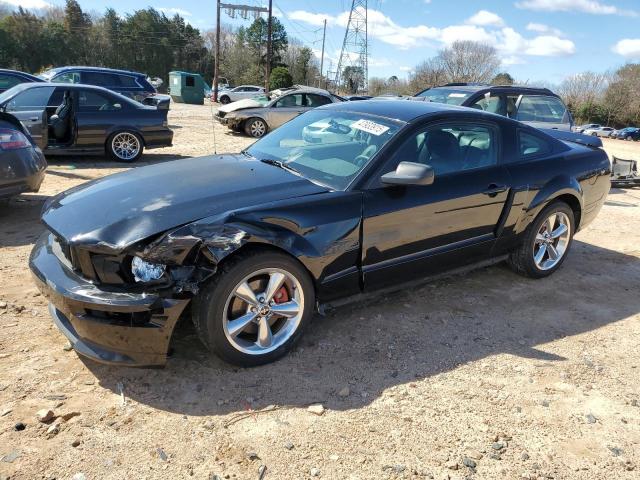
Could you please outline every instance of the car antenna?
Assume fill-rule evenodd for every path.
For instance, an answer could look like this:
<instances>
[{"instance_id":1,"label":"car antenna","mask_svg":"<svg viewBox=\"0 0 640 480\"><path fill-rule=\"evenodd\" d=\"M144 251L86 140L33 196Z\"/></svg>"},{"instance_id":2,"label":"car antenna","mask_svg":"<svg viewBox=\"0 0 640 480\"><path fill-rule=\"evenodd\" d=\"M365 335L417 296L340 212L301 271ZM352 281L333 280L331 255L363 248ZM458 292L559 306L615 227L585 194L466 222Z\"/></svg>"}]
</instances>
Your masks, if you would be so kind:
<instances>
[{"instance_id":1,"label":"car antenna","mask_svg":"<svg viewBox=\"0 0 640 480\"><path fill-rule=\"evenodd\" d=\"M210 104L211 119L212 133L213 139L214 155L217 155L217 145L215 127L215 118L213 108L213 103L210 98L209 100Z\"/></svg>"}]
</instances>

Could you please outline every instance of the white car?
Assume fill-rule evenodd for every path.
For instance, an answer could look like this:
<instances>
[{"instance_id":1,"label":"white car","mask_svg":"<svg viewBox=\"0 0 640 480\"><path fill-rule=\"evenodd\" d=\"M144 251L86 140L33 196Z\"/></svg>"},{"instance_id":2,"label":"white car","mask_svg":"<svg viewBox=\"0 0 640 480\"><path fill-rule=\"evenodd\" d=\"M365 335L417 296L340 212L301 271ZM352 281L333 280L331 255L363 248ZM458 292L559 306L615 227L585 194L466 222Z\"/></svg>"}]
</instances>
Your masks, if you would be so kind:
<instances>
[{"instance_id":1,"label":"white car","mask_svg":"<svg viewBox=\"0 0 640 480\"><path fill-rule=\"evenodd\" d=\"M602 137L610 137L611 135L615 130L614 128L608 127L601 127L597 128L592 128L586 129L583 133L584 135L588 135Z\"/></svg>"},{"instance_id":2,"label":"white car","mask_svg":"<svg viewBox=\"0 0 640 480\"><path fill-rule=\"evenodd\" d=\"M220 93L219 98L220 103L225 105L229 103L244 99L252 98L256 96L261 95L265 93L265 88L259 86L249 85L243 85L227 90Z\"/></svg>"}]
</instances>

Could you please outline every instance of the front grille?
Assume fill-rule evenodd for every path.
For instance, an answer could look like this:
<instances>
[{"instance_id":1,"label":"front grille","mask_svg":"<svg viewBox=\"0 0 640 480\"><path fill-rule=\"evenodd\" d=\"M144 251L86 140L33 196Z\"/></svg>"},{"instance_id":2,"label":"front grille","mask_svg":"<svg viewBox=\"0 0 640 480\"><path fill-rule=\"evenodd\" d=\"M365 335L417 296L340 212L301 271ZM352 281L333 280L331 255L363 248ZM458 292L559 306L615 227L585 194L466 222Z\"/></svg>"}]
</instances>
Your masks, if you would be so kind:
<instances>
[{"instance_id":1,"label":"front grille","mask_svg":"<svg viewBox=\"0 0 640 480\"><path fill-rule=\"evenodd\" d=\"M226 116L226 112L218 111L216 115L220 118L224 118Z\"/></svg>"}]
</instances>

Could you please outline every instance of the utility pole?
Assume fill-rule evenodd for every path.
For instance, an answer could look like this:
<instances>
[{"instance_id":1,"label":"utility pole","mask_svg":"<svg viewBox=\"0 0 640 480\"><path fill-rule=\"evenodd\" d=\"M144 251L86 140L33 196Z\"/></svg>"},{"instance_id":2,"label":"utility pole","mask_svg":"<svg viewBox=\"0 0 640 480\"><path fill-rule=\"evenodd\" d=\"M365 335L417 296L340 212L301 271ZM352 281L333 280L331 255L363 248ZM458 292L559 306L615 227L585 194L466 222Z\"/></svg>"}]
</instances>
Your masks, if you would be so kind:
<instances>
[{"instance_id":1,"label":"utility pole","mask_svg":"<svg viewBox=\"0 0 640 480\"><path fill-rule=\"evenodd\" d=\"M269 0L268 13L267 43L266 70L265 86L265 90L268 94L269 88L271 68L272 46L272 0Z\"/></svg>"},{"instance_id":2,"label":"utility pole","mask_svg":"<svg viewBox=\"0 0 640 480\"><path fill-rule=\"evenodd\" d=\"M213 101L218 103L218 95L219 73L220 51L220 0L216 0L217 5L216 26L216 37L215 54L214 77L214 82Z\"/></svg>"},{"instance_id":3,"label":"utility pole","mask_svg":"<svg viewBox=\"0 0 640 480\"><path fill-rule=\"evenodd\" d=\"M239 12L240 17L246 20L251 12L255 18L262 13L269 13L269 32L267 56L269 64L270 56L271 27L272 5L272 0L269 0L269 9L249 5L221 3L221 0L216 0L217 5L216 32L215 60L214 73L213 98L214 102L218 102L219 80L220 46L220 42L221 8L224 8L226 13L234 19Z\"/></svg>"},{"instance_id":4,"label":"utility pole","mask_svg":"<svg viewBox=\"0 0 640 480\"><path fill-rule=\"evenodd\" d=\"M320 72L320 78L319 87L322 87L324 83L325 85L323 74L324 53L325 49L326 27L327 21L325 17L324 22L323 32L322 49L321 57ZM326 84L325 87L326 89Z\"/></svg>"}]
</instances>

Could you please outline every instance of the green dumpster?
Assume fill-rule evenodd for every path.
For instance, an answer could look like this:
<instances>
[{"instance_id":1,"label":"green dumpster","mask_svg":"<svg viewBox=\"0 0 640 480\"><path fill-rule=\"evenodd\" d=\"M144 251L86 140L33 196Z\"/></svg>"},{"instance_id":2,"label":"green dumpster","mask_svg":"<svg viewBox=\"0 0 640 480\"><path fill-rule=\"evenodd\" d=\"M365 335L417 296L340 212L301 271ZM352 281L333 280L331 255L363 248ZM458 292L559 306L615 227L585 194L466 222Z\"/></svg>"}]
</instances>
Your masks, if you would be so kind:
<instances>
[{"instance_id":1,"label":"green dumpster","mask_svg":"<svg viewBox=\"0 0 640 480\"><path fill-rule=\"evenodd\" d=\"M180 71L173 71L169 73L169 93L174 102L180 103L195 104L203 105L204 101L205 91L207 86L204 80L200 74Z\"/></svg>"}]
</instances>

